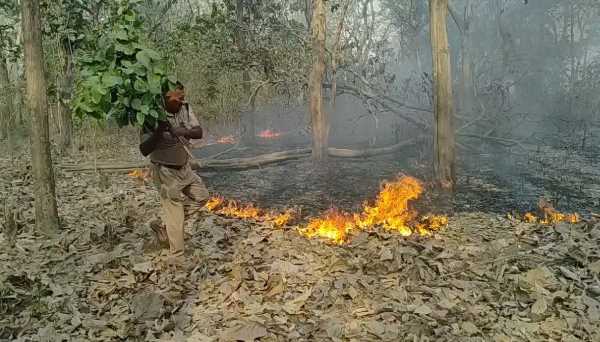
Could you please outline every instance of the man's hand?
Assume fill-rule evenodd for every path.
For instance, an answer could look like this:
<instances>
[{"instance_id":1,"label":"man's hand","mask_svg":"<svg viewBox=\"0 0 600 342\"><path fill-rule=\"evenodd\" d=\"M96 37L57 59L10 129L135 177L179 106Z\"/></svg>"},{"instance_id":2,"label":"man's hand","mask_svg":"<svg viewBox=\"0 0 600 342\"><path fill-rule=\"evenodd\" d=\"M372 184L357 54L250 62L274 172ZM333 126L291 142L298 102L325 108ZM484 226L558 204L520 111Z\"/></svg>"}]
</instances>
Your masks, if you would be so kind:
<instances>
[{"instance_id":1,"label":"man's hand","mask_svg":"<svg viewBox=\"0 0 600 342\"><path fill-rule=\"evenodd\" d=\"M156 131L158 133L163 133L169 130L170 125L168 121L159 121L157 126Z\"/></svg>"},{"instance_id":2,"label":"man's hand","mask_svg":"<svg viewBox=\"0 0 600 342\"><path fill-rule=\"evenodd\" d=\"M187 137L188 135L189 130L187 128L181 127L173 127L170 131L171 134L178 137Z\"/></svg>"}]
</instances>

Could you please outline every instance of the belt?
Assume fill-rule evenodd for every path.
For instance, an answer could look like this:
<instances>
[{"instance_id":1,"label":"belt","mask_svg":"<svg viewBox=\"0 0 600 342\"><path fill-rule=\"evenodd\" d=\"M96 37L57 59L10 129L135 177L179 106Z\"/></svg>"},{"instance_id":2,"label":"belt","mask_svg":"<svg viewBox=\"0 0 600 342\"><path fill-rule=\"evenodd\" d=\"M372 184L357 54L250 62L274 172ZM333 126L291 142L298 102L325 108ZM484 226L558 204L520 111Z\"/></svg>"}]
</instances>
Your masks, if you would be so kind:
<instances>
[{"instance_id":1,"label":"belt","mask_svg":"<svg viewBox=\"0 0 600 342\"><path fill-rule=\"evenodd\" d=\"M154 164L158 166L166 167L167 168L176 170L180 170L186 165L179 165L181 166L175 165L171 165L163 164L155 162L151 162Z\"/></svg>"}]
</instances>

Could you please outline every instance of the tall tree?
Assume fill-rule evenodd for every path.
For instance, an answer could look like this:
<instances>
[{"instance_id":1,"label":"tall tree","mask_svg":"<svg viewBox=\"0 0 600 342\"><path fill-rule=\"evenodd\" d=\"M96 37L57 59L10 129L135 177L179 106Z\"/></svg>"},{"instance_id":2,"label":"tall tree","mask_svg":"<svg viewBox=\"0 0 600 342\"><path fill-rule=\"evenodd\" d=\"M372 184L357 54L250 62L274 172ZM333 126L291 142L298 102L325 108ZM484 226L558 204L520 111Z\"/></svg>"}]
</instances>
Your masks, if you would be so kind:
<instances>
[{"instance_id":1,"label":"tall tree","mask_svg":"<svg viewBox=\"0 0 600 342\"><path fill-rule=\"evenodd\" d=\"M242 140L247 145L253 145L255 142L255 136L256 132L255 125L255 96L252 96L251 91L249 67L244 64L242 74L243 92L249 96L248 106L242 114L241 120L242 124ZM235 34L236 44L239 50L244 54L246 49L247 42L245 22L245 13L247 10L245 0L236 0L236 25Z\"/></svg>"},{"instance_id":2,"label":"tall tree","mask_svg":"<svg viewBox=\"0 0 600 342\"><path fill-rule=\"evenodd\" d=\"M8 72L6 59L1 52L0 55L0 90L0 112L0 140L4 137L10 137L10 124L12 120L11 115L11 102L10 91L11 87Z\"/></svg>"},{"instance_id":3,"label":"tall tree","mask_svg":"<svg viewBox=\"0 0 600 342\"><path fill-rule=\"evenodd\" d=\"M312 5L313 16L311 21L312 33L312 70L310 74L309 85L309 107L312 121L313 143L312 155L315 160L320 161L325 160L327 156L329 129L329 123L328 116L323 107L322 84L325 67L325 42L326 16L324 0L313 0Z\"/></svg>"},{"instance_id":4,"label":"tall tree","mask_svg":"<svg viewBox=\"0 0 600 342\"><path fill-rule=\"evenodd\" d=\"M470 0L466 0L463 13L459 13L449 5L449 11L460 33L460 50L461 64L460 66L461 72L458 92L459 104L458 108L463 112L469 113L473 110L475 95L473 74L472 45L472 31L473 5Z\"/></svg>"},{"instance_id":5,"label":"tall tree","mask_svg":"<svg viewBox=\"0 0 600 342\"><path fill-rule=\"evenodd\" d=\"M435 119L434 132L434 166L435 178L443 188L451 190L455 187L455 135L453 123L453 117L454 113L450 55L447 30L448 0L430 0L430 25L433 62L434 110Z\"/></svg>"},{"instance_id":6,"label":"tall tree","mask_svg":"<svg viewBox=\"0 0 600 342\"><path fill-rule=\"evenodd\" d=\"M44 71L44 59L43 55L40 10L39 0L21 0L22 12L22 24L27 98L26 103L27 110L31 116L31 147L32 169L34 180L35 207L36 227L38 232L48 234L56 233L59 228L59 219L56 205L54 176L50 148L48 116L48 108L46 82Z\"/></svg>"}]
</instances>

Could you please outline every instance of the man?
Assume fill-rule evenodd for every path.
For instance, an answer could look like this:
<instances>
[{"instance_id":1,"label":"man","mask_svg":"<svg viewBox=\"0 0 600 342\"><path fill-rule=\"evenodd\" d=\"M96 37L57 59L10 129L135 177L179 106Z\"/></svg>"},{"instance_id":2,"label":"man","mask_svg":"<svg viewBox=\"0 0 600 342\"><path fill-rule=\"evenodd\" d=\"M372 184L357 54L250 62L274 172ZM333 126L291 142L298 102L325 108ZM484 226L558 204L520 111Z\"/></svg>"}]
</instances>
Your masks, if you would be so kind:
<instances>
[{"instance_id":1,"label":"man","mask_svg":"<svg viewBox=\"0 0 600 342\"><path fill-rule=\"evenodd\" d=\"M152 228L157 235L159 242L168 240L171 254L175 256L182 256L184 251L184 223L185 217L199 211L208 197L208 192L201 178L192 170L189 162L191 158L188 147L191 139L202 139L203 131L189 105L185 100L184 87L180 83L176 90L167 92L165 99L165 109L167 113L167 120L159 122L155 129L144 129L139 149L144 156L150 156L152 176L160 192L160 197L164 227L156 223L151 224Z\"/></svg>"}]
</instances>

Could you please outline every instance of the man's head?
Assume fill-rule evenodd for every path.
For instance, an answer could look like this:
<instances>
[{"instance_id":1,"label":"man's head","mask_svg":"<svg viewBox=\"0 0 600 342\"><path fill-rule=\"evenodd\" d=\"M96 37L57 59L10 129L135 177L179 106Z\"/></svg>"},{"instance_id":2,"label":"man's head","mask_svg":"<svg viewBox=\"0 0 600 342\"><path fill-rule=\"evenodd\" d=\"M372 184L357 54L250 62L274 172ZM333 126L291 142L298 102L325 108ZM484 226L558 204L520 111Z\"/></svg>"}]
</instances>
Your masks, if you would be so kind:
<instances>
[{"instance_id":1,"label":"man's head","mask_svg":"<svg viewBox=\"0 0 600 342\"><path fill-rule=\"evenodd\" d=\"M165 110L171 114L175 114L179 112L185 100L185 96L183 86L179 87L180 83L179 83L174 91L168 91L165 96Z\"/></svg>"}]
</instances>

